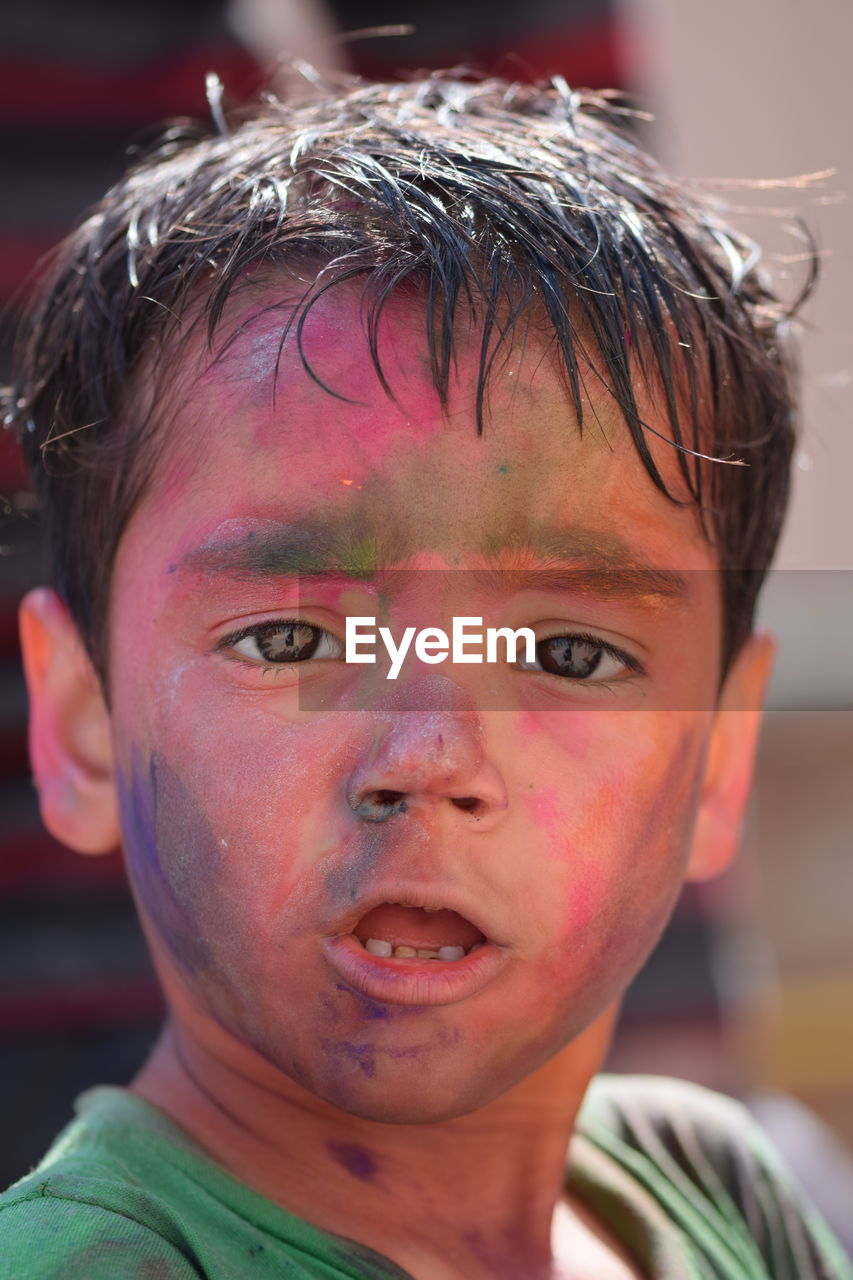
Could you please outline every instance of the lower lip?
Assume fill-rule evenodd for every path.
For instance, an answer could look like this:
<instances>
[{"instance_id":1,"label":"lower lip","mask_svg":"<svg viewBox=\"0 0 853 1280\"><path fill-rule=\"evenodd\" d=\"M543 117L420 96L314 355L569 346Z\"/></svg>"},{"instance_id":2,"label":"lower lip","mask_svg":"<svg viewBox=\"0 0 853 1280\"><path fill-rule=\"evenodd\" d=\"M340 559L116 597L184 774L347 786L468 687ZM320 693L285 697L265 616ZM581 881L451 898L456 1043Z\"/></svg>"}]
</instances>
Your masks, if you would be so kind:
<instances>
[{"instance_id":1,"label":"lower lip","mask_svg":"<svg viewBox=\"0 0 853 1280\"><path fill-rule=\"evenodd\" d=\"M490 984L503 970L510 958L504 950L488 942L456 961L384 958L371 955L350 933L324 940L324 953L335 971L360 993L379 1002L398 1005L437 1006L451 1004L476 994Z\"/></svg>"}]
</instances>

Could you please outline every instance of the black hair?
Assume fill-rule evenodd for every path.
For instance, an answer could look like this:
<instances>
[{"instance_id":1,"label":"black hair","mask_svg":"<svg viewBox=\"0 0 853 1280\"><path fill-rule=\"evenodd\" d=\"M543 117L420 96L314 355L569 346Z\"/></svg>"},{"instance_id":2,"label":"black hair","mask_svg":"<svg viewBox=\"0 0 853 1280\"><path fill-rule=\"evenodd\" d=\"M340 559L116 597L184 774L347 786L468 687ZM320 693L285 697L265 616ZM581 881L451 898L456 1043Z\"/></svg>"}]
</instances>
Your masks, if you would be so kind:
<instances>
[{"instance_id":1,"label":"black hair","mask_svg":"<svg viewBox=\"0 0 853 1280\"><path fill-rule=\"evenodd\" d=\"M760 274L756 245L724 226L713 203L670 177L636 143L627 113L615 95L571 91L562 79L532 86L444 73L404 83L353 82L296 103L266 97L229 121L217 109L216 126L174 125L110 192L61 247L22 328L8 418L16 422L49 525L55 586L67 603L98 672L107 671L104 638L111 566L123 530L151 475L153 421L133 416L126 393L140 368L171 343L185 316L204 319L211 348L226 302L256 267L285 271L314 263L313 279L288 322L298 330L317 297L344 280L361 279L364 323L371 356L386 389L377 346L378 320L390 295L411 286L421 300L433 380L445 402L460 314L476 319L483 337L477 391L477 430L487 429L489 372L520 322L546 324L558 349L568 392L583 430L581 368L590 365L624 416L640 460L656 486L674 501L649 448L648 433L660 430L642 418L632 386L637 370L662 403L682 480L718 552L723 575L724 669L751 629L758 588L772 556L787 502L795 413L791 358L784 335L788 322L813 281L814 267L796 304L783 305Z\"/></svg>"}]
</instances>

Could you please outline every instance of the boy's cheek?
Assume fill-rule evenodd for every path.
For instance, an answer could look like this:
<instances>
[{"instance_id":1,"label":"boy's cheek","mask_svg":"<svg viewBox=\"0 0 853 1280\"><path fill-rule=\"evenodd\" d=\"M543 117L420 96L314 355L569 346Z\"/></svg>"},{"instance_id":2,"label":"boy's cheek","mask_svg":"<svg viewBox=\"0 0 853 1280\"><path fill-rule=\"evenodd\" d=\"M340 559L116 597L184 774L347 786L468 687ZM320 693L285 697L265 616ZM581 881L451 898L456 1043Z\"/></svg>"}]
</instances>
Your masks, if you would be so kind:
<instances>
[{"instance_id":1,"label":"boy's cheek","mask_svg":"<svg viewBox=\"0 0 853 1280\"><path fill-rule=\"evenodd\" d=\"M192 973L204 966L200 957L189 962L181 937L216 938L219 951L262 948L282 945L293 930L306 930L318 919L339 916L359 889L356 879L368 870L358 837L376 834L376 827L354 829L354 818L346 803L346 782L359 755L370 749L372 722L362 714L337 713L299 722L270 710L277 700L210 692L197 663L122 708L118 736L119 785L125 848L131 875L147 912L180 968ZM350 844L348 883L341 889L326 867L339 861ZM400 832L383 828L384 846Z\"/></svg>"},{"instance_id":2,"label":"boy's cheek","mask_svg":"<svg viewBox=\"0 0 853 1280\"><path fill-rule=\"evenodd\" d=\"M211 967L208 922L202 909L208 886L220 873L223 848L207 825L199 805L192 802L186 788L167 758L133 747L128 758L119 762L117 778L124 850L131 881L145 913L173 961L182 972L196 977Z\"/></svg>"},{"instance_id":3,"label":"boy's cheek","mask_svg":"<svg viewBox=\"0 0 853 1280\"><path fill-rule=\"evenodd\" d=\"M698 798L711 719L705 713L667 711L591 710L537 715L526 712L519 717L513 738L524 745L521 751L510 748L507 771L531 827L541 832L555 859L578 857L582 850L565 845L566 832L584 836L592 849L603 842L624 850L627 861L628 847L653 851L663 842L680 848L691 826Z\"/></svg>"},{"instance_id":4,"label":"boy's cheek","mask_svg":"<svg viewBox=\"0 0 853 1280\"><path fill-rule=\"evenodd\" d=\"M119 780L125 852L132 884L152 930L154 954L166 960L166 973L175 973L191 988L206 1010L235 1030L244 1024L246 1007L258 1008L254 976L284 941L279 904L291 901L299 874L293 850L298 849L298 835L281 818L281 809L262 788L232 790L233 776L223 790L227 775L212 766L205 776L194 763L157 752L145 756L137 750L122 767ZM269 821L274 806L278 820Z\"/></svg>"},{"instance_id":5,"label":"boy's cheek","mask_svg":"<svg viewBox=\"0 0 853 1280\"><path fill-rule=\"evenodd\" d=\"M560 721L552 717L541 734L538 753L531 725L527 726L524 757L528 780L518 791L528 831L537 833L532 843L541 858L524 894L531 907L547 914L554 911L554 901L563 903L557 929L561 946L592 945L611 932L617 945L622 938L630 952L633 937L641 942L647 920L652 931L661 927L683 881L702 783L705 754L705 716L688 713L590 713L576 718L588 722L585 757L568 757L555 750L561 735ZM561 728L575 741L575 726L565 724Z\"/></svg>"},{"instance_id":6,"label":"boy's cheek","mask_svg":"<svg viewBox=\"0 0 853 1280\"><path fill-rule=\"evenodd\" d=\"M695 815L695 804L701 782L702 754L697 734L682 730L672 757L646 762L644 778L638 783L637 770L614 768L608 777L601 777L581 820L565 826L560 838L551 826L549 862L524 890L530 912L540 911L551 928L551 945L541 950L536 967L529 970L527 1000L534 1027L538 1010L545 1035L549 1018L564 1039L573 1037L614 1000L619 999L660 938L681 890ZM560 863L563 871L558 881L554 875Z\"/></svg>"}]
</instances>

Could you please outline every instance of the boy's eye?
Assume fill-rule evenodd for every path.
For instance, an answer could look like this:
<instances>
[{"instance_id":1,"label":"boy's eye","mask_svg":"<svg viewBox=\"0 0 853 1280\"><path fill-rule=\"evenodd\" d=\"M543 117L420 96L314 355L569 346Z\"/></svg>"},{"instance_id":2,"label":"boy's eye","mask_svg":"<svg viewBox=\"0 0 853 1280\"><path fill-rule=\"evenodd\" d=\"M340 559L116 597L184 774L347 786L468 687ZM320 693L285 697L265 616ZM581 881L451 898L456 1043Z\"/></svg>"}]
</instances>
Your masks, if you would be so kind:
<instances>
[{"instance_id":1,"label":"boy's eye","mask_svg":"<svg viewBox=\"0 0 853 1280\"><path fill-rule=\"evenodd\" d=\"M232 636L225 637L218 647L229 650L253 662L267 664L290 664L303 662L312 659L338 659L344 656L344 644L326 630L311 624L296 620L281 620L254 626Z\"/></svg>"},{"instance_id":2,"label":"boy's eye","mask_svg":"<svg viewBox=\"0 0 853 1280\"><path fill-rule=\"evenodd\" d=\"M637 673L640 669L639 664L628 655L598 639L580 635L556 635L538 641L536 647L536 663L527 663L522 656L516 664L522 670L542 670L568 679L594 682L589 679L595 675L595 682L607 682L630 672Z\"/></svg>"}]
</instances>

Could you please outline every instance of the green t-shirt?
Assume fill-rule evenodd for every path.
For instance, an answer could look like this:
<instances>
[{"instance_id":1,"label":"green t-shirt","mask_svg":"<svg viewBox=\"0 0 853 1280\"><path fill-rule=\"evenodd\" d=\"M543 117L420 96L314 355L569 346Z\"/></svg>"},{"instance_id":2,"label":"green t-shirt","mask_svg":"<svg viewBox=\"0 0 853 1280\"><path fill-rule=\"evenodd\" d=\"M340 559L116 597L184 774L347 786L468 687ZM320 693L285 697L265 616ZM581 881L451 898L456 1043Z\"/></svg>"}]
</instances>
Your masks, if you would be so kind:
<instances>
[{"instance_id":1,"label":"green t-shirt","mask_svg":"<svg viewBox=\"0 0 853 1280\"><path fill-rule=\"evenodd\" d=\"M235 1181L160 1111L123 1089L100 1086L77 1100L78 1118L62 1133L39 1166L0 1197L0 1278L10 1280L305 1280L402 1280L408 1274L367 1247L315 1228ZM600 1076L588 1092L567 1160L567 1184L608 1224L652 1280L853 1280L853 1269L746 1112L734 1101L681 1082L650 1077Z\"/></svg>"}]
</instances>

